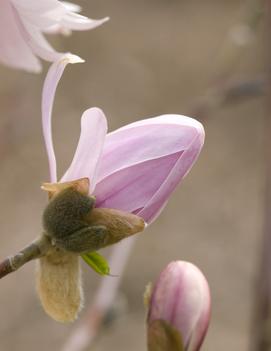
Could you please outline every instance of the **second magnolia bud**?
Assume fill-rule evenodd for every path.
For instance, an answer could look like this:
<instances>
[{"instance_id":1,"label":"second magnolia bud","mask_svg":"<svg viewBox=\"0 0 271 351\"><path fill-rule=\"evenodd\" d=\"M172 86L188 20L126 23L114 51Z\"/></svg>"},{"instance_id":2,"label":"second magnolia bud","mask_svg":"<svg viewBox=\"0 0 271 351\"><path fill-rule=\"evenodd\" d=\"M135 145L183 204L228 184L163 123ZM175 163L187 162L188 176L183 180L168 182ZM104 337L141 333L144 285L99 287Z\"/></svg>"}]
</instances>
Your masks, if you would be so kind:
<instances>
[{"instance_id":1,"label":"second magnolia bud","mask_svg":"<svg viewBox=\"0 0 271 351\"><path fill-rule=\"evenodd\" d=\"M170 263L161 273L152 290L149 297L149 307L147 320L148 326L148 347L149 351L156 351L160 350L167 351L198 351L202 343L209 324L210 314L210 296L208 284L205 278L199 269L191 263L182 261L176 261Z\"/></svg>"}]
</instances>

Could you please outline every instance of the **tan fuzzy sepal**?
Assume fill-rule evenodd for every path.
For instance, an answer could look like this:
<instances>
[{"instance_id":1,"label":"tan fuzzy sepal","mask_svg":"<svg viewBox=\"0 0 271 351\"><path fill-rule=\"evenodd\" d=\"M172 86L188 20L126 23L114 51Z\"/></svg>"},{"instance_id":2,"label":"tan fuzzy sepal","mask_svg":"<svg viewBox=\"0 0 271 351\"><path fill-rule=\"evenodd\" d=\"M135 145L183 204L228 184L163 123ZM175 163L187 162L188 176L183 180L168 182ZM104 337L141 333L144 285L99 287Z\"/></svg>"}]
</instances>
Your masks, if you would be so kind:
<instances>
[{"instance_id":1,"label":"tan fuzzy sepal","mask_svg":"<svg viewBox=\"0 0 271 351\"><path fill-rule=\"evenodd\" d=\"M47 314L57 321L62 322L72 322L77 318L78 314L82 307L83 301L83 295L81 285L81 275L79 263L79 258L76 254L52 248L44 257L40 258L38 263L36 281L37 291L42 305Z\"/></svg>"},{"instance_id":2,"label":"tan fuzzy sepal","mask_svg":"<svg viewBox=\"0 0 271 351\"><path fill-rule=\"evenodd\" d=\"M49 199L50 199L61 192L61 191L66 189L68 188L72 188L80 193L84 195L88 195L89 191L89 179L87 178L81 178L76 180L67 182L53 183L43 183L41 187L41 189L48 192L48 195Z\"/></svg>"},{"instance_id":3,"label":"tan fuzzy sepal","mask_svg":"<svg viewBox=\"0 0 271 351\"><path fill-rule=\"evenodd\" d=\"M85 221L91 225L99 226L104 226L107 230L108 234L104 244L102 247L105 247L116 243L125 238L135 234L143 231L145 227L145 223L143 219L139 216L114 209L100 208L95 208L86 216Z\"/></svg>"}]
</instances>

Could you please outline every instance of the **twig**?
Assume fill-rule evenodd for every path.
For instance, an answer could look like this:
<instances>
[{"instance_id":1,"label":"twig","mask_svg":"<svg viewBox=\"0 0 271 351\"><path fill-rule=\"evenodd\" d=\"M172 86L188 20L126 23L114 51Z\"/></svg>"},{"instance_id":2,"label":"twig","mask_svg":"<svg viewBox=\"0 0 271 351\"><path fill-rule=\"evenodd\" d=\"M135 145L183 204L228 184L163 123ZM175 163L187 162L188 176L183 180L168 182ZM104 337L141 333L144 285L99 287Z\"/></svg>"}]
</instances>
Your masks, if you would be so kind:
<instances>
[{"instance_id":1,"label":"twig","mask_svg":"<svg viewBox=\"0 0 271 351\"><path fill-rule=\"evenodd\" d=\"M49 239L45 236L43 235L27 246L19 252L13 256L11 256L0 262L0 279L9 274L15 271L28 262L39 257L45 253L51 245Z\"/></svg>"},{"instance_id":2,"label":"twig","mask_svg":"<svg viewBox=\"0 0 271 351\"><path fill-rule=\"evenodd\" d=\"M201 97L197 99L192 102L189 110L193 116L200 116L201 119L208 115L216 109L240 102L245 101L248 99L255 98L263 96L266 91L267 87L267 83L265 78L261 76L257 76L250 79L238 80L232 80L227 82L222 85L209 88L207 92Z\"/></svg>"}]
</instances>

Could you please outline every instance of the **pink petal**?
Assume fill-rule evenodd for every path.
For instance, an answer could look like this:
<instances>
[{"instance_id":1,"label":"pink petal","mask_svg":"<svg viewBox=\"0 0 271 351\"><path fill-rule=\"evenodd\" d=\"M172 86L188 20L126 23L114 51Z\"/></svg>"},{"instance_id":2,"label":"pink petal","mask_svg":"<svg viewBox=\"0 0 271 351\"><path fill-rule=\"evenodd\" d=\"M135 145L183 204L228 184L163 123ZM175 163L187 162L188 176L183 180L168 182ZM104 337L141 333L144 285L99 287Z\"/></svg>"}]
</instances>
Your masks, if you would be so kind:
<instances>
[{"instance_id":1,"label":"pink petal","mask_svg":"<svg viewBox=\"0 0 271 351\"><path fill-rule=\"evenodd\" d=\"M125 168L121 171L114 173L103 181L99 182L94 193L97 197L97 206L104 207L115 208L129 212L137 212L144 207L145 204L149 202L149 200L159 189L176 163L181 154L176 153L171 155L147 161Z\"/></svg>"},{"instance_id":2,"label":"pink petal","mask_svg":"<svg viewBox=\"0 0 271 351\"><path fill-rule=\"evenodd\" d=\"M92 192L96 183L96 173L98 164L101 156L107 129L107 123L106 118L101 110L97 108L91 108L84 112L81 121L81 133L78 145L72 162L69 168L60 181L68 181L78 179L84 177L88 177L90 181L90 192Z\"/></svg>"},{"instance_id":3,"label":"pink petal","mask_svg":"<svg viewBox=\"0 0 271 351\"><path fill-rule=\"evenodd\" d=\"M97 185L94 193L97 198L97 206L115 208L136 213L141 216L149 223L155 219L165 205L170 195L177 185L189 171L198 156L204 142L204 130L200 123L190 118L176 115L166 115L148 119L131 124L107 135L105 146L99 170Z\"/></svg>"},{"instance_id":4,"label":"pink petal","mask_svg":"<svg viewBox=\"0 0 271 351\"><path fill-rule=\"evenodd\" d=\"M156 219L156 218L167 203L169 197L179 183L186 175L189 172L197 158L203 144L202 136L199 136L194 139L189 148L189 149L180 154L178 159L165 180L161 185L159 189L148 202L147 202L142 210L138 212L138 215L150 222Z\"/></svg>"},{"instance_id":5,"label":"pink petal","mask_svg":"<svg viewBox=\"0 0 271 351\"><path fill-rule=\"evenodd\" d=\"M0 7L0 61L5 64L12 67L24 69L28 71L37 72L41 71L41 65L39 61L33 54L31 50L25 41L23 36L18 27L16 16L14 14L12 6L9 1L2 1Z\"/></svg>"},{"instance_id":6,"label":"pink petal","mask_svg":"<svg viewBox=\"0 0 271 351\"><path fill-rule=\"evenodd\" d=\"M65 68L68 63L73 63L84 62L78 56L72 55L64 55L60 60L52 64L48 72L44 83L42 95L42 122L43 132L49 165L50 174L50 178L51 182L57 182L57 178L56 161L52 138L52 131L51 124L53 103L57 86Z\"/></svg>"},{"instance_id":7,"label":"pink petal","mask_svg":"<svg viewBox=\"0 0 271 351\"><path fill-rule=\"evenodd\" d=\"M184 345L186 351L196 351L200 348L209 324L211 302L208 284L204 276L196 266L188 262L180 261L176 261L170 263L161 273L152 291L148 315L148 323L157 319L161 319L167 322L178 330L181 334Z\"/></svg>"}]
</instances>

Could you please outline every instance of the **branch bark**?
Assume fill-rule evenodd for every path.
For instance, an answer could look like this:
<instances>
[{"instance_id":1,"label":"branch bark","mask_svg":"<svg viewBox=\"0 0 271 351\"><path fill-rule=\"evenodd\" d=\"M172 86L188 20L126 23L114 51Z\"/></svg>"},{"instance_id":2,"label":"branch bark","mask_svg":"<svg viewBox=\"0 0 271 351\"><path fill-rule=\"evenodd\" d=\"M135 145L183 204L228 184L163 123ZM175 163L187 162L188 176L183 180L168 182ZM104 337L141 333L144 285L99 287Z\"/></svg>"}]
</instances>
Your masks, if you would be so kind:
<instances>
[{"instance_id":1,"label":"branch bark","mask_svg":"<svg viewBox=\"0 0 271 351\"><path fill-rule=\"evenodd\" d=\"M43 255L51 246L49 239L44 235L43 235L24 248L16 254L12 256L8 257L1 262L0 263L0 279L9 274L17 270L21 267L26 263Z\"/></svg>"}]
</instances>

